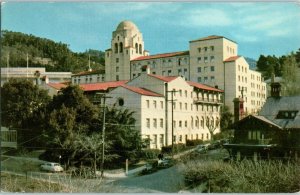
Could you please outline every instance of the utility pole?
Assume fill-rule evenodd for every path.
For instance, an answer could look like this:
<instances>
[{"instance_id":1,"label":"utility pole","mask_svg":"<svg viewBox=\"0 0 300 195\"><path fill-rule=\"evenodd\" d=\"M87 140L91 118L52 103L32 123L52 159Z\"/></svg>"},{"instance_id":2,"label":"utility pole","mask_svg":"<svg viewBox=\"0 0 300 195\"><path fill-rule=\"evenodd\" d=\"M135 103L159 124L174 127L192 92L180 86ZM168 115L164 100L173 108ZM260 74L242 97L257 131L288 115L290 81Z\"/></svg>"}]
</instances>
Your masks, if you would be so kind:
<instances>
[{"instance_id":1,"label":"utility pole","mask_svg":"<svg viewBox=\"0 0 300 195\"><path fill-rule=\"evenodd\" d=\"M103 114L102 118L103 116L102 132L102 159L100 167L101 171L101 176L103 179L104 171L104 164L105 160L104 162L105 154L105 128L106 112L106 99L109 98L113 98L105 95L107 94L105 93L96 93L96 95L100 95L101 97L100 96L100 102L102 102L101 100L102 98L103 100L102 106L103 104Z\"/></svg>"},{"instance_id":2,"label":"utility pole","mask_svg":"<svg viewBox=\"0 0 300 195\"><path fill-rule=\"evenodd\" d=\"M171 107L171 121L172 137L172 154L173 156L174 146L174 120L173 122L174 118L174 110L173 112L174 108L174 101L177 101L173 99L174 95L177 91L176 92L173 88L173 90L169 91L166 92L171 93L171 100L167 100L167 102L170 101L172 106Z\"/></svg>"}]
</instances>

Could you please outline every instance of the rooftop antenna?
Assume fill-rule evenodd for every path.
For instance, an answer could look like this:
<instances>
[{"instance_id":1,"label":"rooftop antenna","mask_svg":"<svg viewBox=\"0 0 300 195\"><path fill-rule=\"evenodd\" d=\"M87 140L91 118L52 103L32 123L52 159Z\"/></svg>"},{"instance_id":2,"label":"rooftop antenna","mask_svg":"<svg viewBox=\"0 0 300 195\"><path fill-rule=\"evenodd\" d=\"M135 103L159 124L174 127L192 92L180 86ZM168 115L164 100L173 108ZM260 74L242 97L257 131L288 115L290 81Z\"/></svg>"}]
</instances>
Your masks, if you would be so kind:
<instances>
[{"instance_id":1,"label":"rooftop antenna","mask_svg":"<svg viewBox=\"0 0 300 195\"><path fill-rule=\"evenodd\" d=\"M89 59L88 64L89 67L88 71L91 72L92 70L91 66L90 65L90 53L89 55Z\"/></svg>"}]
</instances>

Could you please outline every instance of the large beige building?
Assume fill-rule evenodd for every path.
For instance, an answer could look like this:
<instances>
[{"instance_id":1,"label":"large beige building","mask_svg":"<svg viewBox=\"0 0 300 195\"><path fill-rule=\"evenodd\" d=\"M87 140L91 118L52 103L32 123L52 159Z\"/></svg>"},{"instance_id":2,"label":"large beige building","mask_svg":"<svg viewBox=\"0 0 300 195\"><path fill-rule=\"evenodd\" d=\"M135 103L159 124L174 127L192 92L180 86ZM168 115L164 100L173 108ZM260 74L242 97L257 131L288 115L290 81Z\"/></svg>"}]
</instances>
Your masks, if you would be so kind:
<instances>
[{"instance_id":1,"label":"large beige building","mask_svg":"<svg viewBox=\"0 0 300 195\"><path fill-rule=\"evenodd\" d=\"M167 76L182 76L187 80L205 84L216 87L225 91L224 98L224 103L233 111L233 99L236 97L243 97L245 102L245 109L246 113L257 113L265 102L266 96L266 86L260 73L249 69L249 65L243 57L238 55L238 47L237 43L223 36L210 36L190 41L188 51L183 51L153 55L149 55L149 52L145 50L143 38L142 34L134 23L127 21L122 21L112 35L111 48L105 51L105 81L130 80L140 75L143 67L149 67L152 74Z\"/></svg>"},{"instance_id":2,"label":"large beige building","mask_svg":"<svg viewBox=\"0 0 300 195\"><path fill-rule=\"evenodd\" d=\"M107 99L109 106L117 105L120 108L128 109L134 112L134 117L136 120L136 129L140 131L143 138L151 140L149 144L149 148L156 148L160 149L162 146L171 145L173 136L174 144L181 143L186 143L186 140L194 140L198 139L207 140L211 139L210 129L214 134L220 131L220 107L222 104L221 95L224 91L194 82L186 81L183 77L177 76L162 76L151 74L148 72L142 72L141 75L118 87L109 92L110 99ZM173 134L172 131L172 91L177 91L173 95L173 109Z\"/></svg>"}]
</instances>

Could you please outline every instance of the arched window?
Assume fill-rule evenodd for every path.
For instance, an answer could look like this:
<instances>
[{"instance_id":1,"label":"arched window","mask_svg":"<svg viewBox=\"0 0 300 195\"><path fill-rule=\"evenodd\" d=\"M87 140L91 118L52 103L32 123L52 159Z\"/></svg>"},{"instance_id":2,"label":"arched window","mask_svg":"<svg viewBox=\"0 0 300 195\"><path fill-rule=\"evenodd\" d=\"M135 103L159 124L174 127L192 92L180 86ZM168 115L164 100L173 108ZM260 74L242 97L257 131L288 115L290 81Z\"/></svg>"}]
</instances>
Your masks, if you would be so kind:
<instances>
[{"instance_id":1,"label":"arched window","mask_svg":"<svg viewBox=\"0 0 300 195\"><path fill-rule=\"evenodd\" d=\"M193 130L194 126L194 121L192 116L191 118L191 127Z\"/></svg>"},{"instance_id":2,"label":"arched window","mask_svg":"<svg viewBox=\"0 0 300 195\"><path fill-rule=\"evenodd\" d=\"M118 53L118 45L119 44L115 43L115 53Z\"/></svg>"},{"instance_id":3,"label":"arched window","mask_svg":"<svg viewBox=\"0 0 300 195\"><path fill-rule=\"evenodd\" d=\"M199 128L199 119L197 115L195 122L196 129L197 128Z\"/></svg>"},{"instance_id":4,"label":"arched window","mask_svg":"<svg viewBox=\"0 0 300 195\"><path fill-rule=\"evenodd\" d=\"M139 54L142 54L142 46L143 45L139 44Z\"/></svg>"},{"instance_id":5,"label":"arched window","mask_svg":"<svg viewBox=\"0 0 300 195\"><path fill-rule=\"evenodd\" d=\"M120 49L119 47L120 53L123 53L123 43L121 41L119 45Z\"/></svg>"},{"instance_id":6,"label":"arched window","mask_svg":"<svg viewBox=\"0 0 300 195\"><path fill-rule=\"evenodd\" d=\"M204 128L204 117L202 115L201 120L201 127Z\"/></svg>"},{"instance_id":7,"label":"arched window","mask_svg":"<svg viewBox=\"0 0 300 195\"><path fill-rule=\"evenodd\" d=\"M136 53L138 53L138 44L136 43L135 45Z\"/></svg>"}]
</instances>

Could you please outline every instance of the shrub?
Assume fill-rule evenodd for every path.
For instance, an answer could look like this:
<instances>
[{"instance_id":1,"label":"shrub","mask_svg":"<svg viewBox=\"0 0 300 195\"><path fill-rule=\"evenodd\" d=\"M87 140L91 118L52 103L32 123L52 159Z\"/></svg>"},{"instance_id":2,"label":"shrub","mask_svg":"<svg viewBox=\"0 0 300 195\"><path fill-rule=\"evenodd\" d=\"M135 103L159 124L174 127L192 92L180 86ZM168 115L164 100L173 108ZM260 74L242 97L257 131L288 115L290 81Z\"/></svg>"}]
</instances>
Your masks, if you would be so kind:
<instances>
[{"instance_id":1,"label":"shrub","mask_svg":"<svg viewBox=\"0 0 300 195\"><path fill-rule=\"evenodd\" d=\"M201 192L212 192L217 193L222 192L241 193L239 192L248 193L279 193L296 192L300 190L300 181L299 177L300 173L300 166L296 163L283 163L279 161L263 161L255 162L247 160L244 160L240 162L235 162L230 164L219 161L198 161L190 161L184 165L183 169L186 185L190 187L201 186Z\"/></svg>"},{"instance_id":2,"label":"shrub","mask_svg":"<svg viewBox=\"0 0 300 195\"><path fill-rule=\"evenodd\" d=\"M194 146L199 145L204 143L203 140L198 140L200 139L196 140L187 140L186 142L186 146Z\"/></svg>"},{"instance_id":3,"label":"shrub","mask_svg":"<svg viewBox=\"0 0 300 195\"><path fill-rule=\"evenodd\" d=\"M184 144L179 143L181 144L174 144L173 147L174 145L174 149L173 153L175 153L175 154L183 151L186 150L186 145ZM162 153L166 153L168 154L172 153L172 147L171 145L169 146L162 147Z\"/></svg>"},{"instance_id":4,"label":"shrub","mask_svg":"<svg viewBox=\"0 0 300 195\"><path fill-rule=\"evenodd\" d=\"M157 158L158 154L159 156L160 150L156 149L146 149L142 151L141 156L142 158L149 159L153 159Z\"/></svg>"}]
</instances>

